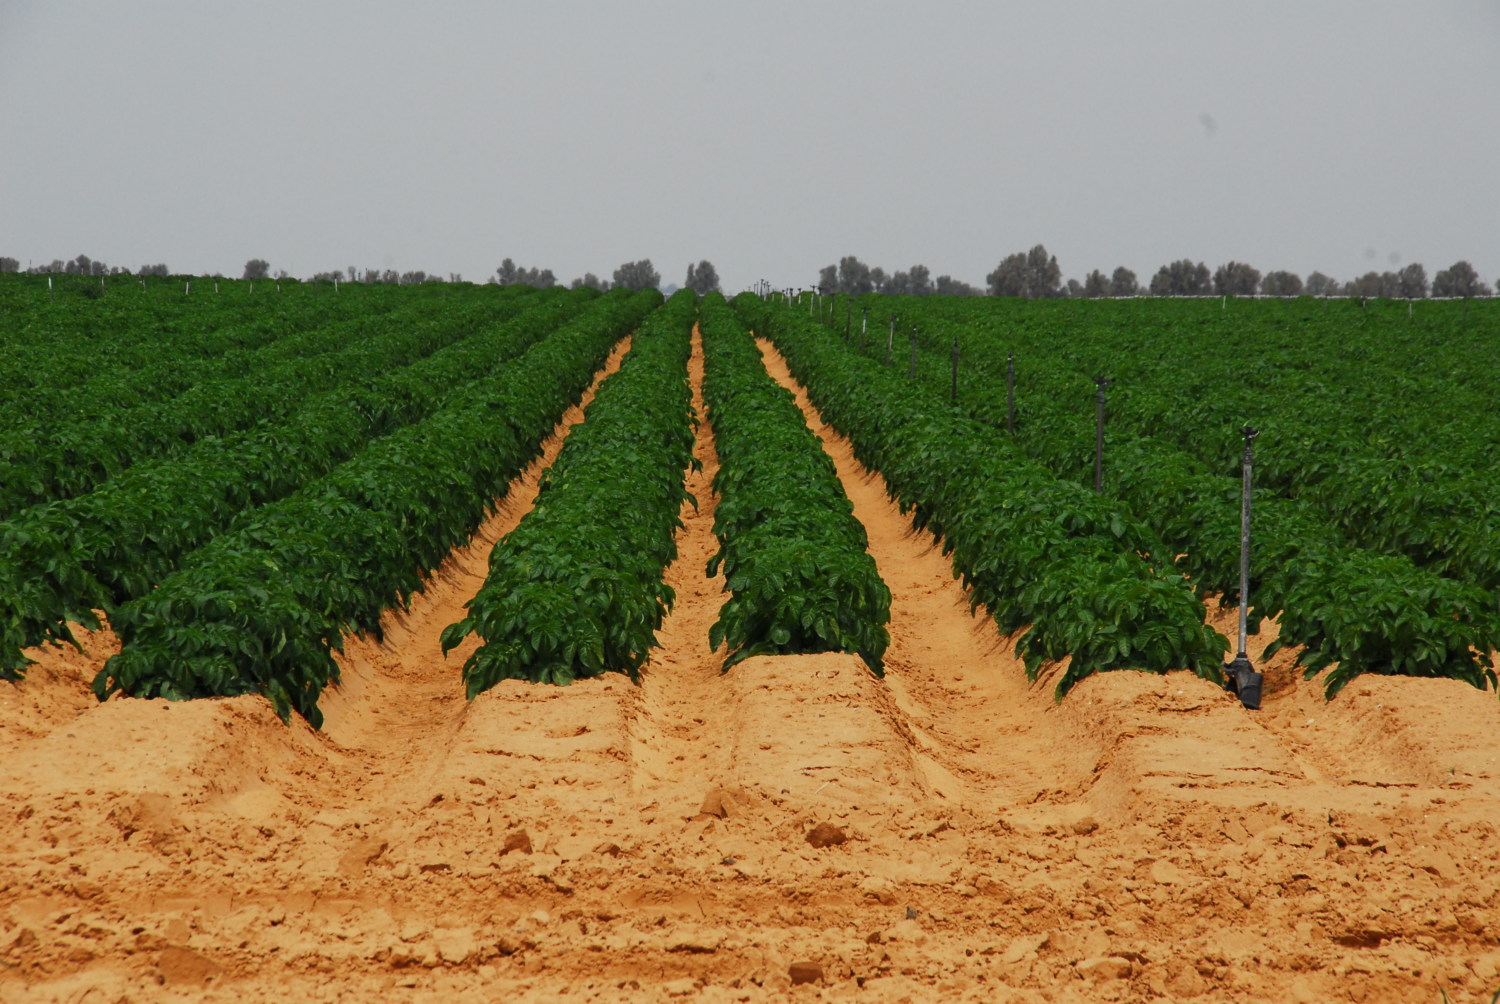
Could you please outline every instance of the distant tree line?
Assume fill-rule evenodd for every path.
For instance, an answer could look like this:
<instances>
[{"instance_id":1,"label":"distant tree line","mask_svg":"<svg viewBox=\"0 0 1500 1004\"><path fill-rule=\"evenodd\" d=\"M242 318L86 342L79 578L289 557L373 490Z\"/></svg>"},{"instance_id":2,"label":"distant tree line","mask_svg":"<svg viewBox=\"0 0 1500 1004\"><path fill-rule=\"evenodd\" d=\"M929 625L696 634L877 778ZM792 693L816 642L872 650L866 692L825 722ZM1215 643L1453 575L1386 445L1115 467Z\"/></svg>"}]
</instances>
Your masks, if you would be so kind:
<instances>
[{"instance_id":1,"label":"distant tree line","mask_svg":"<svg viewBox=\"0 0 1500 1004\"><path fill-rule=\"evenodd\" d=\"M633 262L627 262L615 269L611 280L605 280L590 272L586 272L584 276L573 279L570 284L571 289L588 288L604 291L614 288L624 288L632 290L660 287L660 276L648 258Z\"/></svg>"},{"instance_id":2,"label":"distant tree line","mask_svg":"<svg viewBox=\"0 0 1500 1004\"><path fill-rule=\"evenodd\" d=\"M122 275L163 276L170 274L166 264L144 265L134 272L128 267L109 266L86 255L82 254L68 261L57 259L43 265L35 265L22 270L19 261L12 257L0 257L0 273L57 274L97 276Z\"/></svg>"},{"instance_id":3,"label":"distant tree line","mask_svg":"<svg viewBox=\"0 0 1500 1004\"><path fill-rule=\"evenodd\" d=\"M449 273L446 279L438 274L430 274L422 270L410 270L403 272L392 269L379 269L367 268L362 270L350 265L346 270L334 270L314 273L309 280L315 282L341 282L371 285L378 284L407 285L435 282L459 282L463 280L459 273ZM247 263L243 279L268 278L287 278L286 271L278 271L272 275L264 261L252 260Z\"/></svg>"},{"instance_id":4,"label":"distant tree line","mask_svg":"<svg viewBox=\"0 0 1500 1004\"><path fill-rule=\"evenodd\" d=\"M888 273L881 267L871 267L852 255L841 258L838 264L826 266L820 270L817 285L825 293L839 292L854 295L865 293L879 293L895 295L977 295L981 291L948 275L932 280L930 269L924 265L913 265L909 269Z\"/></svg>"},{"instance_id":5,"label":"distant tree line","mask_svg":"<svg viewBox=\"0 0 1500 1004\"><path fill-rule=\"evenodd\" d=\"M978 295L1029 298L1082 298L1127 297L1147 294L1155 296L1261 295L1287 297L1304 295L1403 298L1491 296L1492 291L1467 261L1461 261L1435 274L1429 283L1425 266L1415 262L1396 271L1370 272L1344 283L1315 270L1305 278L1284 269L1265 273L1244 262L1230 261L1211 271L1204 263L1185 258L1161 266L1143 288L1133 271L1121 265L1108 276L1096 268L1081 281L1071 278L1064 282L1058 260L1039 243L1026 252L1006 255L988 276L983 290L942 275L933 283L928 268L920 265L889 275L849 255L819 271L817 287L825 293L860 293Z\"/></svg>"},{"instance_id":6,"label":"distant tree line","mask_svg":"<svg viewBox=\"0 0 1500 1004\"><path fill-rule=\"evenodd\" d=\"M662 276L648 257L639 260L623 263L613 271L610 279L603 279L590 271L570 281L569 288L576 289L585 287L603 291L615 288L638 290L662 287ZM558 284L552 269L518 267L511 258L505 258L490 281L503 285L523 284L547 288ZM720 290L720 281L714 265L705 259L695 264L689 264L684 286L701 293Z\"/></svg>"},{"instance_id":7,"label":"distant tree line","mask_svg":"<svg viewBox=\"0 0 1500 1004\"><path fill-rule=\"evenodd\" d=\"M1411 263L1396 271L1371 272L1342 283L1318 271L1310 272L1305 281L1295 273L1284 271L1261 272L1248 264L1234 261L1221 265L1210 273L1205 263L1182 259L1161 267L1151 280L1149 291L1151 295L1174 296L1208 295L1333 296L1404 298L1490 296L1493 290L1480 279L1470 263L1462 260L1436 273L1429 283L1426 268L1421 263Z\"/></svg>"},{"instance_id":8,"label":"distant tree line","mask_svg":"<svg viewBox=\"0 0 1500 1004\"><path fill-rule=\"evenodd\" d=\"M983 295L1030 298L1084 298L1153 296L1337 296L1405 298L1490 296L1494 292L1467 260L1460 260L1430 277L1421 263L1411 263L1395 271L1369 272L1343 283L1317 270L1305 277L1282 269L1265 273L1248 264L1231 260L1210 271L1205 263L1185 258L1162 265L1143 287L1132 270L1120 265L1108 275L1096 268L1082 279L1064 279L1056 257L1038 243L1028 251L1006 255L986 277L983 289L945 275L933 279L929 267L919 264L889 273L850 255L820 269L816 287L827 293L979 296ZM17 258L0 256L0 273L170 276L166 263L142 265L137 269L111 266L82 254L73 259L22 268ZM312 281L413 285L426 282L462 282L460 273L430 274L422 270L348 269L314 273ZM590 272L572 280L569 288L661 288L661 276L648 258L621 264L607 281ZM507 256L488 282L504 285L523 284L545 289L559 284L551 269L521 267ZM683 287L701 294L721 290L721 281L712 262L689 263ZM245 263L244 280L289 278L286 270L272 270L268 260L254 257Z\"/></svg>"}]
</instances>

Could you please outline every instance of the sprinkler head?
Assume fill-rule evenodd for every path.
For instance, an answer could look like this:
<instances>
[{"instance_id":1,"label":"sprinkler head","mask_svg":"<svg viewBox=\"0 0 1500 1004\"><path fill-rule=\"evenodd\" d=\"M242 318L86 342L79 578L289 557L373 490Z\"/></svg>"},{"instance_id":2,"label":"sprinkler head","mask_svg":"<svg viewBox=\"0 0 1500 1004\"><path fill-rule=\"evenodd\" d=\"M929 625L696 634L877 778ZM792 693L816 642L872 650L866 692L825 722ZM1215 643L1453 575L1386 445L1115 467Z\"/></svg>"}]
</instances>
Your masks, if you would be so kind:
<instances>
[{"instance_id":1,"label":"sprinkler head","mask_svg":"<svg viewBox=\"0 0 1500 1004\"><path fill-rule=\"evenodd\" d=\"M1224 666L1227 679L1224 689L1238 696L1243 706L1256 711L1260 706L1263 681L1263 674L1254 670L1247 656L1241 654Z\"/></svg>"}]
</instances>

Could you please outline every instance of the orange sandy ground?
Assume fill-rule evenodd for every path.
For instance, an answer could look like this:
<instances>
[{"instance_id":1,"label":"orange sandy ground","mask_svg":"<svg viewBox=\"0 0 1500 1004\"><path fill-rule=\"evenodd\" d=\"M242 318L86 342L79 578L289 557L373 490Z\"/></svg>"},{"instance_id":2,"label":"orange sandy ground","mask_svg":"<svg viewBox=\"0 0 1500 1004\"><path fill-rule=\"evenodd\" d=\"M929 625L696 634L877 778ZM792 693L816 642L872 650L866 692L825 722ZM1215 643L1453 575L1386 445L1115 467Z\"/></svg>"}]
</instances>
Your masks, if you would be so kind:
<instances>
[{"instance_id":1,"label":"orange sandy ground","mask_svg":"<svg viewBox=\"0 0 1500 1004\"><path fill-rule=\"evenodd\" d=\"M458 672L468 646L443 659L437 639L481 581L489 548L520 519L577 409L470 546L456 553L405 615L391 617L385 644L351 638L323 732L281 723L259 696L183 703L118 699L96 705L87 684L117 644L106 631L83 636L85 652L43 650L25 683L0 688L0 1000L27 1001L537 1000L1202 1001L1485 1001L1500 985L1500 701L1457 682L1363 677L1330 704L1279 655L1266 663L1268 696L1257 714L1191 674L1105 673L1056 705L1047 678L1030 687L1006 640L977 617L929 537L915 534L842 441L807 409L851 496L894 600L887 678L876 681L852 655L756 658L723 675L706 641L723 584L702 574L713 550L713 436L704 423L678 560L667 572L678 597L640 687L617 675L559 689L509 682L466 704ZM1230 634L1235 611L1212 611L1211 623ZM791 385L783 362L766 347L771 372Z\"/></svg>"}]
</instances>

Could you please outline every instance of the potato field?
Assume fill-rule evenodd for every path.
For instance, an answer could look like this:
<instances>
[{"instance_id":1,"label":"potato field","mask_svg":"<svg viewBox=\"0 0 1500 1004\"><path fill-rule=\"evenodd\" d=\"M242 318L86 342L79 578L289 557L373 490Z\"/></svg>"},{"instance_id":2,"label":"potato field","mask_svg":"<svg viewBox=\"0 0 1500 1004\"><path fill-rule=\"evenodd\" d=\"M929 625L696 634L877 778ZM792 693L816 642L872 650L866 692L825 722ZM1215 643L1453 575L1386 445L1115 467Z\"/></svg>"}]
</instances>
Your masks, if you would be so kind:
<instances>
[{"instance_id":1,"label":"potato field","mask_svg":"<svg viewBox=\"0 0 1500 1004\"><path fill-rule=\"evenodd\" d=\"M1500 410L1493 405L1500 326L1496 301L1176 299L1075 300L673 293L434 283L420 286L0 275L0 1001L17 1001L1225 1001L1492 1002L1500 991ZM1253 439L1246 654L1265 682L1258 709L1224 686L1239 638L1244 452Z\"/></svg>"}]
</instances>

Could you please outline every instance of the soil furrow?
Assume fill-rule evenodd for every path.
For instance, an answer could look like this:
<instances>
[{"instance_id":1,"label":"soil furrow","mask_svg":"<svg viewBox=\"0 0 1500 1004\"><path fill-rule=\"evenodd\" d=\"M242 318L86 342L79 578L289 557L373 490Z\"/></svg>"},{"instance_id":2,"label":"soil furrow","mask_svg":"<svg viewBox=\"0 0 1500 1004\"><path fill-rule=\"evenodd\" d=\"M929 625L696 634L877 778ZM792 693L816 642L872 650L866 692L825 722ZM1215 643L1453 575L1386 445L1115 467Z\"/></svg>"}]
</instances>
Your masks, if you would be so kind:
<instances>
[{"instance_id":1,"label":"soil furrow","mask_svg":"<svg viewBox=\"0 0 1500 1004\"><path fill-rule=\"evenodd\" d=\"M686 487L694 501L684 502L679 515L683 526L676 537L678 556L665 572L665 580L675 591L674 603L657 634L659 644L643 668L641 684L629 704L632 791L641 804L658 804L664 814L685 819L697 813L726 771L729 749L716 740L734 713L719 669L724 656L708 649L709 630L723 600L723 575L707 576L706 565L719 546L712 530L717 499L711 483L719 467L711 427L702 396L703 357L701 337L695 326L688 370L694 411L698 417L693 455L702 469L686 472Z\"/></svg>"},{"instance_id":2,"label":"soil furrow","mask_svg":"<svg viewBox=\"0 0 1500 1004\"><path fill-rule=\"evenodd\" d=\"M793 392L811 427L817 432L868 535L870 550L893 597L885 682L891 708L912 740L913 753L927 782L947 800L990 815L1005 807L1029 804L1050 792L1073 789L1087 781L1075 749L1064 757L1057 746L1050 702L1043 691L1028 686L1024 669L986 616L971 616L968 597L931 535L917 532L887 493L882 479L857 461L847 440L823 422L773 345L758 341L771 376Z\"/></svg>"}]
</instances>

